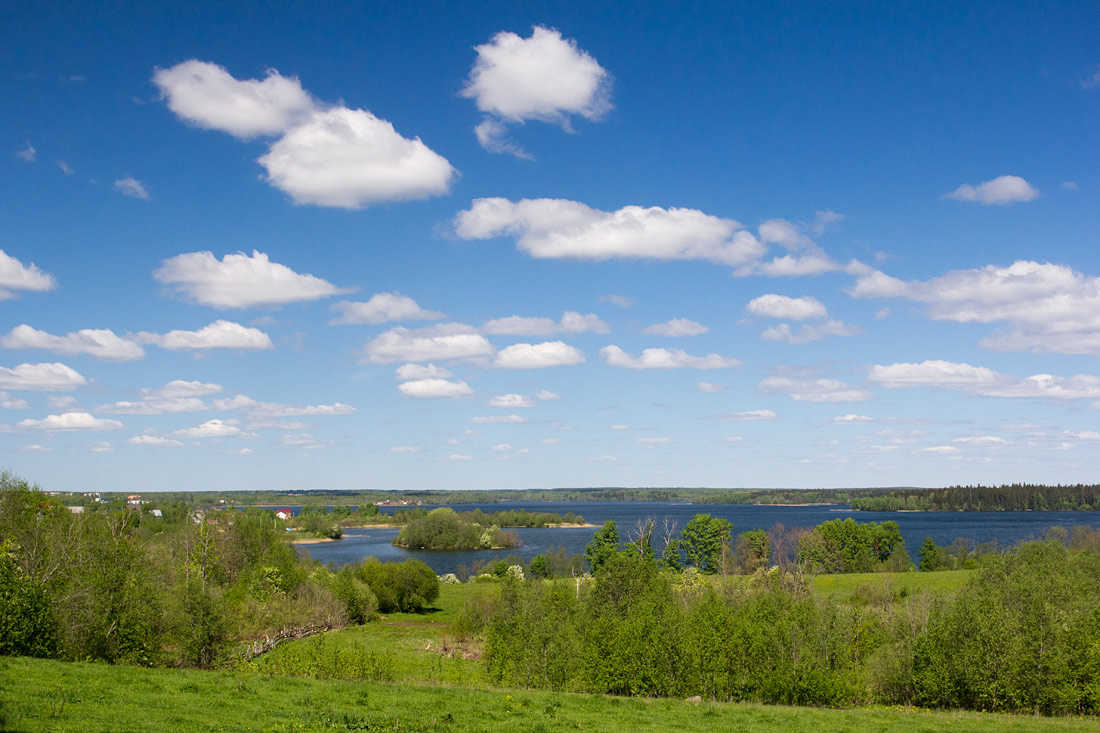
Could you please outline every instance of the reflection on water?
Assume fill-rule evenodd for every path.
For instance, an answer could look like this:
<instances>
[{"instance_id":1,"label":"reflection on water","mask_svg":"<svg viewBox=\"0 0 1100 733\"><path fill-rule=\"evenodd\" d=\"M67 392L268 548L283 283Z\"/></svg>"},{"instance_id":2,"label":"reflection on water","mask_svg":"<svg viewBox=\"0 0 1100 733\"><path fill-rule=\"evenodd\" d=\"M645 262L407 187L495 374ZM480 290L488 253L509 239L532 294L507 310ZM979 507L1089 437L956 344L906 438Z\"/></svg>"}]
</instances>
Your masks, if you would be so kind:
<instances>
[{"instance_id":1,"label":"reflection on water","mask_svg":"<svg viewBox=\"0 0 1100 733\"><path fill-rule=\"evenodd\" d=\"M806 507L747 505L691 505L656 502L503 502L496 504L450 505L458 512L479 508L484 512L519 509L564 514L570 511L583 516L589 523L600 524L609 519L615 519L622 537L639 520L652 516L660 524L666 516L681 527L697 513L706 513L731 520L735 534L754 528L768 529L777 523L790 527L813 527L827 520L852 516L859 522L893 520L898 523L910 554L914 556L926 534L942 546L962 536L980 543L996 541L1003 546L1041 537L1049 526L1089 525L1100 529L1100 512L848 512L846 505L810 506ZM560 546L569 554L582 553L595 530L591 528L515 529L524 545L515 549L454 552L438 552L401 549L391 544L398 529L349 529L341 541L300 546L299 550L326 564L331 562L341 566L372 555L386 561L398 561L411 557L424 561L439 574L454 572L459 565L470 567L476 562L490 562L515 554L528 561L534 556Z\"/></svg>"}]
</instances>

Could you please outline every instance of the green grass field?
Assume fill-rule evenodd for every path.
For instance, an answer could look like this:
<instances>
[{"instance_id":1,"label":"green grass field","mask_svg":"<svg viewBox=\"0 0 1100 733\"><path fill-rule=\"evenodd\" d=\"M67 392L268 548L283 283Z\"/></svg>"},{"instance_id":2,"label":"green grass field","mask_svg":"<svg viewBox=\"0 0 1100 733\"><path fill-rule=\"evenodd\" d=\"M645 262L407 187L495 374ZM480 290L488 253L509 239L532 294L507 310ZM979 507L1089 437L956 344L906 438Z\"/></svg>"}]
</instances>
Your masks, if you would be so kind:
<instances>
[{"instance_id":1,"label":"green grass field","mask_svg":"<svg viewBox=\"0 0 1100 733\"><path fill-rule=\"evenodd\" d=\"M493 688L476 661L440 651L453 644L448 630L466 603L500 591L495 584L444 585L435 609L419 614L391 614L378 621L287 644L236 669L217 672L141 668L21 659L0 659L0 731L239 731L388 730L396 731L717 730L922 731L1020 731L1097 730L1096 719L1057 719L889 708L846 710L622 698ZM814 583L815 592L858 601L860 595L957 591L968 575L964 572L820 576Z\"/></svg>"},{"instance_id":2,"label":"green grass field","mask_svg":"<svg viewBox=\"0 0 1100 733\"><path fill-rule=\"evenodd\" d=\"M0 661L0 729L13 732L48 731L89 733L99 731L331 731L335 730L410 731L548 731L571 730L604 731L750 731L773 730L856 731L996 731L1003 732L1096 730L1096 720L1058 719L900 709L839 710L629 698L508 690L480 690L434 685L413 685L286 678L256 673L155 669L10 658Z\"/></svg>"}]
</instances>

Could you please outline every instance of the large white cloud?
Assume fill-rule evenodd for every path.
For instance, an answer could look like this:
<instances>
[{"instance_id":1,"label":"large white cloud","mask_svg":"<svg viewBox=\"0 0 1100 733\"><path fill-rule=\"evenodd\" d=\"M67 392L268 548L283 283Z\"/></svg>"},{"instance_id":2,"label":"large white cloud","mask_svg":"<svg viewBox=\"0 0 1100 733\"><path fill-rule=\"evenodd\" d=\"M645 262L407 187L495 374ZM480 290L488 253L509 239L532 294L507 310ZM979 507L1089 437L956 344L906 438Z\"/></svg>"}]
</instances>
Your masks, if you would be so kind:
<instances>
[{"instance_id":1,"label":"large white cloud","mask_svg":"<svg viewBox=\"0 0 1100 733\"><path fill-rule=\"evenodd\" d=\"M137 343L120 337L108 329L84 329L61 336L55 336L22 323L0 338L0 346L10 349L39 349L67 355L86 354L105 361L130 361L143 358L146 353Z\"/></svg>"},{"instance_id":2,"label":"large white cloud","mask_svg":"<svg viewBox=\"0 0 1100 733\"><path fill-rule=\"evenodd\" d=\"M522 122L526 120L540 120L559 123L568 129L570 116L575 114L591 120L598 120L611 108L610 97L611 76L592 56L578 48L575 41L565 38L556 30L535 25L531 37L525 39L512 32L500 31L486 44L476 46L477 58L461 95L474 99L479 110L488 114L476 131L479 142L490 152L510 152L525 158L523 150L506 141L506 122Z\"/></svg>"},{"instance_id":3,"label":"large white cloud","mask_svg":"<svg viewBox=\"0 0 1100 733\"><path fill-rule=\"evenodd\" d=\"M989 368L939 360L929 360L919 363L898 363L887 365L874 365L867 379L891 388L912 387L932 387L966 392L977 395L993 397L1032 398L1066 400L1091 399L1100 398L1100 377L1082 374L1066 377L1040 374L1019 378L997 372Z\"/></svg>"},{"instance_id":4,"label":"large white cloud","mask_svg":"<svg viewBox=\"0 0 1100 733\"><path fill-rule=\"evenodd\" d=\"M271 262L267 254L255 251L249 256L243 253L227 254L220 260L208 251L181 254L163 261L161 266L153 274L156 281L172 286L187 299L199 304L221 309L272 306L319 299L346 292L323 279L307 274L299 274L283 264Z\"/></svg>"},{"instance_id":5,"label":"large white cloud","mask_svg":"<svg viewBox=\"0 0 1100 733\"><path fill-rule=\"evenodd\" d=\"M581 314L572 310L564 313L559 321L543 317L522 317L517 315L491 320L485 323L482 328L485 333L496 335L540 336L545 336L560 332L576 334L587 332L598 333L610 333L610 327L595 314Z\"/></svg>"},{"instance_id":6,"label":"large white cloud","mask_svg":"<svg viewBox=\"0 0 1100 733\"><path fill-rule=\"evenodd\" d=\"M746 305L745 310L755 316L798 321L809 319L825 318L827 314L825 306L818 300L811 296L804 296L796 298L770 293L758 297L752 300Z\"/></svg>"},{"instance_id":7,"label":"large white cloud","mask_svg":"<svg viewBox=\"0 0 1100 733\"><path fill-rule=\"evenodd\" d=\"M986 348L1003 351L1025 350L1074 354L1100 354L1100 278L1079 273L1067 266L1029 261L1018 261L1007 267L991 265L982 268L952 271L926 281L902 281L875 270L860 278L848 292L855 298L902 298L927 304L929 318L962 323L1007 323L1009 330L992 334L979 342Z\"/></svg>"},{"instance_id":8,"label":"large white cloud","mask_svg":"<svg viewBox=\"0 0 1100 733\"><path fill-rule=\"evenodd\" d=\"M420 399L435 398L458 398L472 395L473 391L465 381L455 382L439 378L426 378L401 383L398 387L399 391L406 396Z\"/></svg>"},{"instance_id":9,"label":"large white cloud","mask_svg":"<svg viewBox=\"0 0 1100 733\"><path fill-rule=\"evenodd\" d=\"M769 392L786 392L793 401L820 403L857 402L870 400L873 396L869 391L851 386L842 381L824 378L814 379L795 379L784 376L774 376L762 380L758 386L763 390Z\"/></svg>"},{"instance_id":10,"label":"large white cloud","mask_svg":"<svg viewBox=\"0 0 1100 733\"><path fill-rule=\"evenodd\" d=\"M1039 196L1039 191L1033 187L1024 179L1018 176L1010 175L1003 175L976 185L964 184L943 197L967 202L975 202L985 205L1006 204L1031 201Z\"/></svg>"},{"instance_id":11,"label":"large white cloud","mask_svg":"<svg viewBox=\"0 0 1100 733\"><path fill-rule=\"evenodd\" d=\"M11 390L44 391L70 391L87 383L85 378L67 365L56 363L24 363L12 368L0 367L0 389Z\"/></svg>"},{"instance_id":12,"label":"large white cloud","mask_svg":"<svg viewBox=\"0 0 1100 733\"><path fill-rule=\"evenodd\" d=\"M405 138L388 122L365 110L338 105L326 106L311 97L295 78L283 77L272 69L263 80L238 80L216 64L193 60L155 72L154 79L170 109L184 120L203 127L221 130L245 139L260 136L278 136L258 162L266 169L268 182L289 194L296 203L356 209L373 203L424 198L446 192L456 173L447 160L416 138Z\"/></svg>"},{"instance_id":13,"label":"large white cloud","mask_svg":"<svg viewBox=\"0 0 1100 733\"><path fill-rule=\"evenodd\" d=\"M445 361L463 359L488 357L494 353L494 349L487 339L470 326L459 323L449 323L422 329L411 330L404 327L396 327L377 336L365 345L362 352L366 362L376 364L388 364L400 361L411 362Z\"/></svg>"},{"instance_id":14,"label":"large white cloud","mask_svg":"<svg viewBox=\"0 0 1100 733\"><path fill-rule=\"evenodd\" d=\"M174 380L157 389L144 388L140 389L140 399L136 401L121 401L110 404L101 405L96 411L101 413L153 415L167 413L196 412L211 409L202 397L220 393L223 389L220 385L195 381Z\"/></svg>"},{"instance_id":15,"label":"large white cloud","mask_svg":"<svg viewBox=\"0 0 1100 733\"><path fill-rule=\"evenodd\" d=\"M273 349L274 345L268 335L259 329L220 319L196 331L174 330L162 335L148 332L142 332L135 335L135 339L144 343L154 344L168 350L196 350L216 348L225 348L247 350L264 350Z\"/></svg>"},{"instance_id":16,"label":"large white cloud","mask_svg":"<svg viewBox=\"0 0 1100 733\"><path fill-rule=\"evenodd\" d=\"M282 76L271 68L264 79L237 80L223 68L213 63L190 60L166 69L157 69L152 78L171 110L182 119L203 128L220 130L245 139L263 135L276 135L307 116L315 108L315 101L303 90L297 78Z\"/></svg>"},{"instance_id":17,"label":"large white cloud","mask_svg":"<svg viewBox=\"0 0 1100 733\"><path fill-rule=\"evenodd\" d=\"M340 316L329 322L332 324L377 324L394 321L435 320L445 318L443 313L422 309L413 298L395 292L374 294L367 302L342 301L334 304L331 309L341 312Z\"/></svg>"},{"instance_id":18,"label":"large white cloud","mask_svg":"<svg viewBox=\"0 0 1100 733\"><path fill-rule=\"evenodd\" d=\"M19 260L0 249L0 300L16 297L12 291L22 290L36 292L50 291L56 287L56 281L52 275L41 270L34 264L25 265Z\"/></svg>"},{"instance_id":19,"label":"large white cloud","mask_svg":"<svg viewBox=\"0 0 1100 733\"><path fill-rule=\"evenodd\" d=\"M97 418L86 412L68 412L57 415L50 415L41 420L27 419L19 422L18 427L26 429L38 429L50 431L105 430L121 429L124 425L117 420Z\"/></svg>"},{"instance_id":20,"label":"large white cloud","mask_svg":"<svg viewBox=\"0 0 1100 733\"><path fill-rule=\"evenodd\" d=\"M709 328L697 322L688 319L680 318L676 318L663 323L652 324L643 330L645 334L669 337L687 337L700 335L709 331Z\"/></svg>"},{"instance_id":21,"label":"large white cloud","mask_svg":"<svg viewBox=\"0 0 1100 733\"><path fill-rule=\"evenodd\" d=\"M585 357L582 351L561 341L553 341L535 344L521 343L511 345L499 351L495 361L495 366L508 369L533 369L573 365L585 362Z\"/></svg>"},{"instance_id":22,"label":"large white cloud","mask_svg":"<svg viewBox=\"0 0 1100 733\"><path fill-rule=\"evenodd\" d=\"M693 356L680 349L650 348L644 349L639 357L634 357L615 345L609 345L600 350L600 357L610 366L621 367L638 370L645 369L665 369L692 368L704 370L730 368L740 365L740 361L712 353L705 356Z\"/></svg>"},{"instance_id":23,"label":"large white cloud","mask_svg":"<svg viewBox=\"0 0 1100 733\"><path fill-rule=\"evenodd\" d=\"M470 209L460 212L454 220L455 231L462 239L483 239L505 235L515 235L518 248L537 258L557 258L601 261L612 258L649 258L663 260L703 260L728 265L740 265L755 261L765 252L766 247L736 221L709 215L694 209L627 206L613 212L599 211L579 202L561 199L525 199L515 202L502 198L481 198L473 201Z\"/></svg>"},{"instance_id":24,"label":"large white cloud","mask_svg":"<svg viewBox=\"0 0 1100 733\"><path fill-rule=\"evenodd\" d=\"M427 147L419 138L409 139L400 135L389 122L378 118L366 110L337 107L315 113L305 122L288 130L258 161L267 171L267 181L289 194L295 203L352 209L358 209L373 203L422 199L447 192L456 173L447 160Z\"/></svg>"}]
</instances>

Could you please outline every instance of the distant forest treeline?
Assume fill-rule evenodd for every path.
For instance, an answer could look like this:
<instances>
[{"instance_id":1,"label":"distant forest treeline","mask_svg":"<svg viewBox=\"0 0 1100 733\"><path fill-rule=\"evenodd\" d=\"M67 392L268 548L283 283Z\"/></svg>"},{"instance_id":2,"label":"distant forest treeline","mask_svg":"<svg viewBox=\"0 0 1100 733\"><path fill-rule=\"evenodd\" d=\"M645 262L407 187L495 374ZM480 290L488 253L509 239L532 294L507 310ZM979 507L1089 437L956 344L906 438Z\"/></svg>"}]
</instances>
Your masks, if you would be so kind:
<instances>
[{"instance_id":1,"label":"distant forest treeline","mask_svg":"<svg viewBox=\"0 0 1100 733\"><path fill-rule=\"evenodd\" d=\"M892 511L905 510L928 511L1053 511L1100 510L1100 485L1065 485L1012 484L1001 486L957 486L935 489L862 490L853 492L850 502L853 509L868 511Z\"/></svg>"},{"instance_id":2,"label":"distant forest treeline","mask_svg":"<svg viewBox=\"0 0 1100 733\"><path fill-rule=\"evenodd\" d=\"M758 505L847 504L859 511L1049 511L1100 510L1100 485L1066 485L1012 484L999 486L955 486L939 488L893 487L874 488L806 489L628 488L620 487L452 491L310 490L291 492L269 491L224 491L156 492L157 502L181 501L198 505L228 504L281 506L296 505L348 506L405 502L412 504L491 504L503 502L681 502L697 504L753 504ZM122 500L126 494L103 492L104 500ZM91 503L91 498L75 494L72 503Z\"/></svg>"}]
</instances>

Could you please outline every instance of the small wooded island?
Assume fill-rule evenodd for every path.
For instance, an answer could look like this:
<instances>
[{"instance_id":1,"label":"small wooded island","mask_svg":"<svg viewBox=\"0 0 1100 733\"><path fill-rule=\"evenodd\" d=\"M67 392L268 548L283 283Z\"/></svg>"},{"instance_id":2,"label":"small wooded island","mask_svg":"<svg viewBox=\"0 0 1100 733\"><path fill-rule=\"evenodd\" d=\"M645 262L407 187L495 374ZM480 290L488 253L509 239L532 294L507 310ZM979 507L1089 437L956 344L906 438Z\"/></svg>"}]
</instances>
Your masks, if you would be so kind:
<instances>
[{"instance_id":1,"label":"small wooded island","mask_svg":"<svg viewBox=\"0 0 1100 733\"><path fill-rule=\"evenodd\" d=\"M508 511L486 514L478 510L459 514L450 508L442 507L430 511L422 516L411 518L393 541L393 545L407 549L458 551L485 549L508 549L522 546L522 542L516 533L503 527L519 527L540 528L570 524L580 526L585 524L583 517L569 515L565 518L557 514L520 511Z\"/></svg>"}]
</instances>

